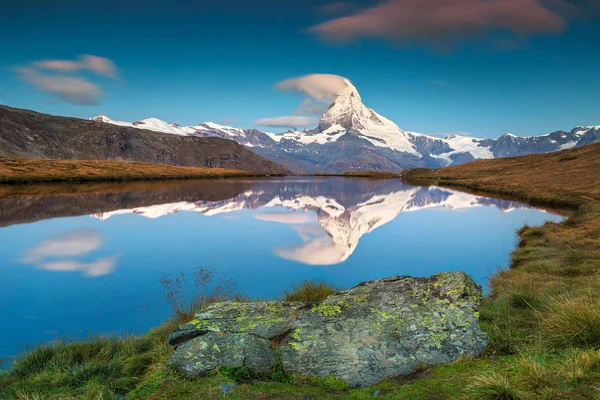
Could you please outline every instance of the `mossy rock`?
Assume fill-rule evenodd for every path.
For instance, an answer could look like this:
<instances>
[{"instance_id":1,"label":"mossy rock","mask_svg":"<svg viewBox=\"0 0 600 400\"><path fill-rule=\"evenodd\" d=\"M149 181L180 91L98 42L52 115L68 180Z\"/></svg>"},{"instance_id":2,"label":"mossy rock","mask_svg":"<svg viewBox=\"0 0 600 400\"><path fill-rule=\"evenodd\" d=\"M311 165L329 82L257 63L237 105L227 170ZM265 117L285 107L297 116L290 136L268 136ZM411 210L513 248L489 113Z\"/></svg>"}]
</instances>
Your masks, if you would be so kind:
<instances>
[{"instance_id":1,"label":"mossy rock","mask_svg":"<svg viewBox=\"0 0 600 400\"><path fill-rule=\"evenodd\" d=\"M236 367L247 366L268 372L279 360L285 373L323 378L330 377L340 379L353 387L373 385L385 377L408 374L421 365L434 365L453 362L462 357L476 356L483 351L487 343L487 338L478 325L478 308L482 298L481 287L463 272L440 273L428 278L401 277L397 276L363 283L349 290L332 295L320 303L292 303L270 302L239 303L229 302L215 304L198 314L194 320L177 328L170 336L169 341L176 349L171 362L180 371L200 376L222 367Z\"/></svg>"}]
</instances>

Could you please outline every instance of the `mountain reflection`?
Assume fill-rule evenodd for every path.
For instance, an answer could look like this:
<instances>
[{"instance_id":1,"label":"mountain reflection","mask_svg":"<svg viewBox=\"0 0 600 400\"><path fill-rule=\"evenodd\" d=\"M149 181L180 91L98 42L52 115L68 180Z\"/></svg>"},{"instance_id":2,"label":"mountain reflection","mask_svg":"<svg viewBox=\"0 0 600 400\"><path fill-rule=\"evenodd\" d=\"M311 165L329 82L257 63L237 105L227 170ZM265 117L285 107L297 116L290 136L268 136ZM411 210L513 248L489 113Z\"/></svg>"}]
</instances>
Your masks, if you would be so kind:
<instances>
[{"instance_id":1,"label":"mountain reflection","mask_svg":"<svg viewBox=\"0 0 600 400\"><path fill-rule=\"evenodd\" d=\"M457 210L491 205L503 211L530 207L517 202L482 197L436 187L420 187L403 184L400 180L380 180L316 177L261 180L229 180L112 184L32 186L9 189L0 187L0 226L4 226L65 216L90 215L103 221L121 214L136 214L143 217L154 218L185 211L211 216L219 215L233 217L239 210L253 210L253 217L266 223L288 224L296 232L302 244L292 247L278 247L273 250L279 257L311 265L333 265L347 260L354 251L363 236L393 220L401 213L436 207ZM42 268L52 270L78 270L88 275L100 275L111 272L115 263L113 259L87 264L75 262L72 258L41 263L41 252L53 245L66 247L70 244L82 250L99 240L88 232L88 242L81 246L77 245L76 235L60 237L57 242L49 241L40 244L42 248L33 248L24 261Z\"/></svg>"},{"instance_id":2,"label":"mountain reflection","mask_svg":"<svg viewBox=\"0 0 600 400\"><path fill-rule=\"evenodd\" d=\"M395 219L401 212L412 212L428 208L438 207L455 210L486 206L494 206L505 212L518 208L530 208L523 204L511 201L493 199L435 187L417 187L404 184L397 180L377 180L330 178L324 179L311 178L256 181L244 192L228 199L216 200L181 201L131 208L120 209L93 214L97 219L106 220L117 215L130 213L149 218L159 218L166 215L186 211L211 216L235 212L241 210L254 210L254 218L267 222L287 224L298 233L303 244L293 247L277 248L273 251L282 258L312 265L334 265L342 262L352 255L363 236Z\"/></svg>"}]
</instances>

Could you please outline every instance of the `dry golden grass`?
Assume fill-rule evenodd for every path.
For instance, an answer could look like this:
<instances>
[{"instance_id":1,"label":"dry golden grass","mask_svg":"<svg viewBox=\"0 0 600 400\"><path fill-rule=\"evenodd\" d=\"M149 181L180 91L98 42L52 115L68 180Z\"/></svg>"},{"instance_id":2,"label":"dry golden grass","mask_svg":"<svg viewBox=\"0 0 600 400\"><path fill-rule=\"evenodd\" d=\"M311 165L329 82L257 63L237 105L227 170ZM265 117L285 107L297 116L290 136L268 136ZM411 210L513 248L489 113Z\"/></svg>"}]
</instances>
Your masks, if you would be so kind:
<instances>
[{"instance_id":1,"label":"dry golden grass","mask_svg":"<svg viewBox=\"0 0 600 400\"><path fill-rule=\"evenodd\" d=\"M60 182L77 181L119 181L169 179L189 179L261 176L261 174L251 172L228 169L185 167L157 164L111 161L79 160L59 160L12 158L0 157L0 183Z\"/></svg>"},{"instance_id":2,"label":"dry golden grass","mask_svg":"<svg viewBox=\"0 0 600 400\"><path fill-rule=\"evenodd\" d=\"M600 349L600 305L594 296L600 289L600 143L555 153L479 161L437 170L412 170L404 175L411 181L418 180L445 186L459 186L469 191L499 194L525 201L550 207L567 207L574 210L563 223L547 223L540 227L524 227L519 231L520 243L511 256L511 268L498 273L491 278L492 297L486 301L482 314L482 321L492 339L490 351L500 354L522 354L534 348L561 350L566 349Z\"/></svg>"},{"instance_id":3,"label":"dry golden grass","mask_svg":"<svg viewBox=\"0 0 600 400\"><path fill-rule=\"evenodd\" d=\"M476 161L470 163L435 170L419 169L407 171L404 175L410 180L432 180L439 183L508 195L527 201L551 205L577 205L587 201L596 202L600 201L600 143L552 153Z\"/></svg>"}]
</instances>

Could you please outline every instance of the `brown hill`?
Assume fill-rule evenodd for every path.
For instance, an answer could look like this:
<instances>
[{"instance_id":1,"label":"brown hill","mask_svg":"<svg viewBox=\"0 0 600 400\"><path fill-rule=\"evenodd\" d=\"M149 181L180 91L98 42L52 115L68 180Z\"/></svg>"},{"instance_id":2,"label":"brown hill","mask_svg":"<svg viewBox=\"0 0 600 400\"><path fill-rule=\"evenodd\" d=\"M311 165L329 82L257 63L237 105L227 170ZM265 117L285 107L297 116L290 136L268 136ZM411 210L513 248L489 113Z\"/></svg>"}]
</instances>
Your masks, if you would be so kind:
<instances>
[{"instance_id":1,"label":"brown hill","mask_svg":"<svg viewBox=\"0 0 600 400\"><path fill-rule=\"evenodd\" d=\"M232 178L262 176L262 174L254 172L219 168L182 167L162 164L93 160L59 160L0 157L0 183L62 182L117 181L184 179L223 178Z\"/></svg>"},{"instance_id":2,"label":"brown hill","mask_svg":"<svg viewBox=\"0 0 600 400\"><path fill-rule=\"evenodd\" d=\"M551 153L476 161L465 164L435 170L429 169L416 169L404 172L404 176L410 180L421 179L437 181L441 184L459 186L518 197L525 201L559 205L574 205L586 201L600 201L600 142L589 145Z\"/></svg>"},{"instance_id":3,"label":"brown hill","mask_svg":"<svg viewBox=\"0 0 600 400\"><path fill-rule=\"evenodd\" d=\"M261 157L232 141L216 138L187 137L107 124L99 122L72 118L52 116L31 111L0 106L0 156L72 160L105 160L128 161L211 168L223 168L249 171L266 174L287 174L288 170L277 164Z\"/></svg>"}]
</instances>

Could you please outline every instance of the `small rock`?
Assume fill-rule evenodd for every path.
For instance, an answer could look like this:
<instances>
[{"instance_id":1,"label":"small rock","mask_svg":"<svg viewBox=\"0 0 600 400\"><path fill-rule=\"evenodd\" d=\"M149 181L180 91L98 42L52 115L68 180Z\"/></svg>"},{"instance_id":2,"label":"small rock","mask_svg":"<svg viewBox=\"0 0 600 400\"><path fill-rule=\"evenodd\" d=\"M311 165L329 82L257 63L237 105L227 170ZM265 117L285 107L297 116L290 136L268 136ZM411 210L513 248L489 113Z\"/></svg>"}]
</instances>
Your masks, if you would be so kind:
<instances>
[{"instance_id":1,"label":"small rock","mask_svg":"<svg viewBox=\"0 0 600 400\"><path fill-rule=\"evenodd\" d=\"M219 389L224 393L229 393L239 386L236 384L223 384L219 386Z\"/></svg>"},{"instance_id":2,"label":"small rock","mask_svg":"<svg viewBox=\"0 0 600 400\"><path fill-rule=\"evenodd\" d=\"M313 400L313 397L307 394L305 394L302 396L302 400Z\"/></svg>"},{"instance_id":3,"label":"small rock","mask_svg":"<svg viewBox=\"0 0 600 400\"><path fill-rule=\"evenodd\" d=\"M373 393L373 397L378 397L380 393L380 392L381 391L377 390Z\"/></svg>"}]
</instances>

